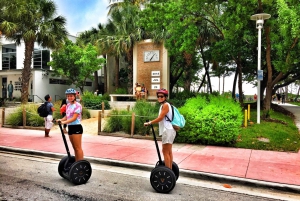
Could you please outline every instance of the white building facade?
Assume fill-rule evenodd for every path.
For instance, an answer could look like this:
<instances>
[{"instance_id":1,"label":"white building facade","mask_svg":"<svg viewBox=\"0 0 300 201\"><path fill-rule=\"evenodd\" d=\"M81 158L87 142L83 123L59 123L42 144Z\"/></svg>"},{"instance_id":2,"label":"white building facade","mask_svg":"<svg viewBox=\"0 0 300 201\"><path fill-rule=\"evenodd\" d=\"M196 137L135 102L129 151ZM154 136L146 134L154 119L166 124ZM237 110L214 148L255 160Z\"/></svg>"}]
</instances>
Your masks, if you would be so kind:
<instances>
[{"instance_id":1,"label":"white building facade","mask_svg":"<svg viewBox=\"0 0 300 201\"><path fill-rule=\"evenodd\" d=\"M29 99L33 102L44 102L44 96L48 94L52 96L52 100L55 101L61 99L65 97L64 93L66 89L71 87L74 88L74 86L70 86L66 84L66 79L62 77L51 77L51 67L46 64L51 60L51 55L52 51L48 49L45 49L35 44L34 49L32 61L32 66L31 77L29 87ZM17 46L14 41L7 40L4 36L0 36L0 83L1 87L0 92L0 98L8 98L8 94L7 87L11 80L14 87L13 96L17 100L21 97L22 73L23 65L25 54L25 46L24 42ZM88 80L84 89L91 91L93 90L93 80ZM75 43L76 37L68 35L68 38Z\"/></svg>"}]
</instances>

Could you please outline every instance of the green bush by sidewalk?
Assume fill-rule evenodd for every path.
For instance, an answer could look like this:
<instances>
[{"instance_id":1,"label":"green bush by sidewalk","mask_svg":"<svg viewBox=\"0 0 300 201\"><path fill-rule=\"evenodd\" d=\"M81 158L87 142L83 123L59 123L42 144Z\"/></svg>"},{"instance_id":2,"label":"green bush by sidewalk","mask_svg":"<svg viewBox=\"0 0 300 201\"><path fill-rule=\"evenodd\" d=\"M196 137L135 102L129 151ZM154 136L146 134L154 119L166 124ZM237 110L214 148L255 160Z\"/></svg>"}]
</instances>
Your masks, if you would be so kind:
<instances>
[{"instance_id":1,"label":"green bush by sidewalk","mask_svg":"<svg viewBox=\"0 0 300 201\"><path fill-rule=\"evenodd\" d=\"M26 111L26 126L39 127L43 127L44 125L44 118L39 116L37 112L37 108L40 106L37 104L28 104L24 105L21 105L17 107L15 111L7 116L6 121L9 125L16 126L23 126L23 109L27 110ZM52 104L54 104L55 111L53 113L53 118L56 119L61 119L62 117L60 113L60 110L61 100L56 102ZM82 119L86 119L90 118L90 114L88 110L85 108L83 108L82 113Z\"/></svg>"},{"instance_id":2,"label":"green bush by sidewalk","mask_svg":"<svg viewBox=\"0 0 300 201\"><path fill-rule=\"evenodd\" d=\"M183 107L179 108L179 110L186 120L186 126L178 132L178 137L176 138L176 142L195 143L217 145L226 145L235 143L241 129L242 123L243 118L242 111L239 104L231 99L221 96L215 96L211 95L206 97L198 96L195 98L188 99Z\"/></svg>"},{"instance_id":3,"label":"green bush by sidewalk","mask_svg":"<svg viewBox=\"0 0 300 201\"><path fill-rule=\"evenodd\" d=\"M132 133L131 132L131 126L132 114L134 111L135 115L135 127L134 129L136 134L144 135L149 134L149 127L144 127L144 122L146 122L146 120L150 120L156 118L158 114L159 105L155 104L152 104L143 100L139 101L137 101L135 105L131 111L123 110L113 110L111 113L110 117L105 125L104 130L102 131L111 133L114 132L123 131L128 134Z\"/></svg>"}]
</instances>

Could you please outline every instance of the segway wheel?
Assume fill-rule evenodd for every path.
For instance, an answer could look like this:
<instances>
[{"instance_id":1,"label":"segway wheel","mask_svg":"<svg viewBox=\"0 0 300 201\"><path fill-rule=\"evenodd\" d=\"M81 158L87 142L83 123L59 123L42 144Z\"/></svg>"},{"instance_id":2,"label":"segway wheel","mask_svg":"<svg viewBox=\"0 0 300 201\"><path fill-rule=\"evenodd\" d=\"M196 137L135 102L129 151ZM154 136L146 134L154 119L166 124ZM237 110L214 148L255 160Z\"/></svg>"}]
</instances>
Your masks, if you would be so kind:
<instances>
[{"instance_id":1,"label":"segway wheel","mask_svg":"<svg viewBox=\"0 0 300 201\"><path fill-rule=\"evenodd\" d=\"M59 163L58 168L58 172L61 177L65 178L65 175L64 177L63 172L65 172L67 171L63 168L65 168L65 164L67 161L69 162L68 163L66 166L67 169L69 169L71 165L75 162L75 158L76 157L72 156L71 157L69 160L70 161L68 161L68 157L69 156L64 156L66 157L63 157Z\"/></svg>"},{"instance_id":2,"label":"segway wheel","mask_svg":"<svg viewBox=\"0 0 300 201\"><path fill-rule=\"evenodd\" d=\"M92 172L92 170L91 166L89 162L84 160L82 160L74 163L71 167L70 172L69 170L69 175L70 181L76 185L78 185L83 184L87 182L91 176Z\"/></svg>"},{"instance_id":3,"label":"segway wheel","mask_svg":"<svg viewBox=\"0 0 300 201\"><path fill-rule=\"evenodd\" d=\"M177 164L173 161L172 164L172 169L176 177L176 182L178 180L179 176L179 168ZM155 167L157 167L159 165L159 161L157 162ZM166 162L162 161L162 165L165 165L165 163Z\"/></svg>"},{"instance_id":4,"label":"segway wheel","mask_svg":"<svg viewBox=\"0 0 300 201\"><path fill-rule=\"evenodd\" d=\"M162 193L168 193L171 191L172 191L176 184L176 177L173 171L170 169L164 166L158 166L151 171L150 180L151 185L157 192Z\"/></svg>"}]
</instances>

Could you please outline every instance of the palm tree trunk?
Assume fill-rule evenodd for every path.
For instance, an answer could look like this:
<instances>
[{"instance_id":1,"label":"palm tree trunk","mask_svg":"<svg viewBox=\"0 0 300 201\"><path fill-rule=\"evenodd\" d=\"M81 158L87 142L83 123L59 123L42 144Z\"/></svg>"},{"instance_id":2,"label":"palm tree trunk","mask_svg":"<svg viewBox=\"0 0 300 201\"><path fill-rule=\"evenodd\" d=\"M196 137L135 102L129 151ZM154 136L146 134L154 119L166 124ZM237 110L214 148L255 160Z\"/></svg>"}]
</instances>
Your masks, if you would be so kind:
<instances>
[{"instance_id":1,"label":"palm tree trunk","mask_svg":"<svg viewBox=\"0 0 300 201\"><path fill-rule=\"evenodd\" d=\"M103 67L104 69L104 82L103 80L104 84L103 82L104 86L104 90L103 93L106 93L107 91L107 67L106 62ZM106 55L103 55L103 58L106 58Z\"/></svg>"},{"instance_id":2,"label":"palm tree trunk","mask_svg":"<svg viewBox=\"0 0 300 201\"><path fill-rule=\"evenodd\" d=\"M28 101L28 97L29 93L28 89L29 87L29 83L31 76L31 71L32 55L34 47L34 41L28 41L30 42L25 42L25 54L24 63L24 67L22 71L22 83L21 96L21 100L22 104L26 104Z\"/></svg>"},{"instance_id":3,"label":"palm tree trunk","mask_svg":"<svg viewBox=\"0 0 300 201\"><path fill-rule=\"evenodd\" d=\"M131 49L127 52L126 57L127 55L128 69L128 76L127 91L128 93L132 93L133 91L133 48L129 48Z\"/></svg>"},{"instance_id":4,"label":"palm tree trunk","mask_svg":"<svg viewBox=\"0 0 300 201\"><path fill-rule=\"evenodd\" d=\"M119 87L119 56L115 56L115 68L116 66L115 71L115 86L117 90Z\"/></svg>"}]
</instances>

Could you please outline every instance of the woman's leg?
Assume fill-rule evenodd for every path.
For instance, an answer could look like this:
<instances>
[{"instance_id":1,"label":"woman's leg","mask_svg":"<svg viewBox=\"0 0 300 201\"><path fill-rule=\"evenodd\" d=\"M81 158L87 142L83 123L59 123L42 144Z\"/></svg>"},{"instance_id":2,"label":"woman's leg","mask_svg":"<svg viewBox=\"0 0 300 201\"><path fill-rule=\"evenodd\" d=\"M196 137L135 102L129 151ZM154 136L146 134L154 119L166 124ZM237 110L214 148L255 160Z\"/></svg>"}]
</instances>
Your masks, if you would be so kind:
<instances>
[{"instance_id":1,"label":"woman's leg","mask_svg":"<svg viewBox=\"0 0 300 201\"><path fill-rule=\"evenodd\" d=\"M172 144L166 143L168 144L163 144L162 146L162 150L164 157L165 166L166 166L171 169L172 169L173 156L172 151Z\"/></svg>"},{"instance_id":2,"label":"woman's leg","mask_svg":"<svg viewBox=\"0 0 300 201\"><path fill-rule=\"evenodd\" d=\"M82 134L71 134L73 135L69 135L70 140L73 147L75 153L75 157L76 161L83 160L83 152L81 144L82 146Z\"/></svg>"}]
</instances>

